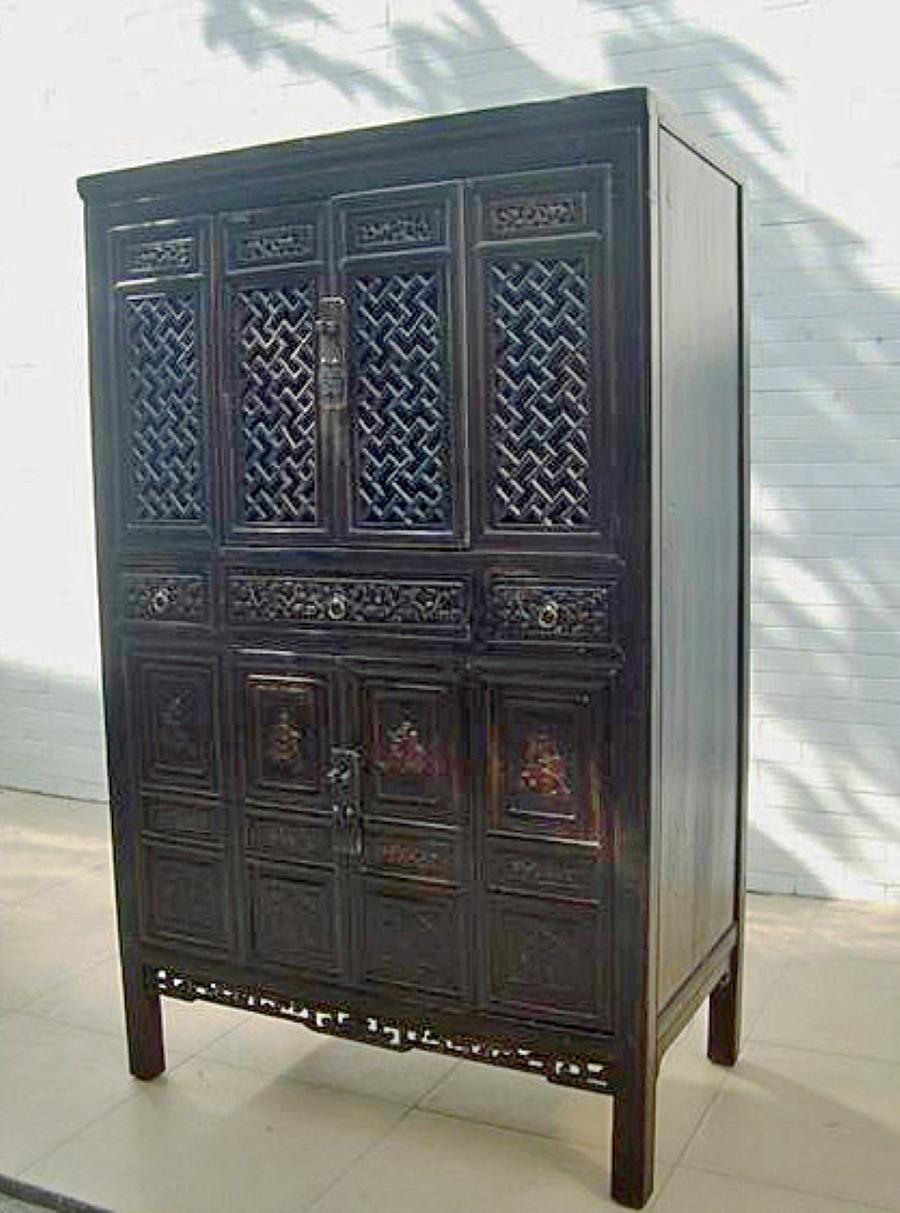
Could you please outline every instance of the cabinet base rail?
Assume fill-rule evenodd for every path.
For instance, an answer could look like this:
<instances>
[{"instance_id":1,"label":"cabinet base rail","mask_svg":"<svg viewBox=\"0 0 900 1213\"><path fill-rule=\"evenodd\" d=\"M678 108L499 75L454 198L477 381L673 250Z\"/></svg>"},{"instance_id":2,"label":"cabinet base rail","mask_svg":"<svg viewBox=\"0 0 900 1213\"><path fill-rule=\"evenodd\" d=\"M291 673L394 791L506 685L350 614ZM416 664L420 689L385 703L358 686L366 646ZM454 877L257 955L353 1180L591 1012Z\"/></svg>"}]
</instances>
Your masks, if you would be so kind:
<instances>
[{"instance_id":1,"label":"cabinet base rail","mask_svg":"<svg viewBox=\"0 0 900 1213\"><path fill-rule=\"evenodd\" d=\"M368 1043L397 1052L406 1052L415 1048L539 1075L556 1084L613 1095L617 1090L613 1067L608 1063L582 1056L552 1054L520 1046L509 1040L441 1031L420 1022L386 1020L377 1016L356 1016L336 1005L318 1005L280 995L259 987L247 987L224 981L200 979L171 968L147 969L150 992L190 1002L200 1000L293 1021L322 1034Z\"/></svg>"}]
</instances>

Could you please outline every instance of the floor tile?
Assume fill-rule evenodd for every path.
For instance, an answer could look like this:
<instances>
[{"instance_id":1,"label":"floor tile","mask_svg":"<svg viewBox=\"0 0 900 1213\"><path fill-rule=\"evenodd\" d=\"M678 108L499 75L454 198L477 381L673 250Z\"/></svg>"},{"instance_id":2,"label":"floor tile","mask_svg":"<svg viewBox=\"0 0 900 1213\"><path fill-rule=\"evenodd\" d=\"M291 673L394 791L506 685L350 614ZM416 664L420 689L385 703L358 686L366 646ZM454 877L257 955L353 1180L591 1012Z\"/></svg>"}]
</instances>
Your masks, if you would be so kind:
<instances>
[{"instance_id":1,"label":"floor tile","mask_svg":"<svg viewBox=\"0 0 900 1213\"><path fill-rule=\"evenodd\" d=\"M277 1077L308 1082L412 1105L459 1065L455 1059L416 1051L397 1054L368 1045L325 1037L312 1032L300 1025L249 1015L243 1025L217 1039L203 1055L236 1065L246 1066Z\"/></svg>"},{"instance_id":2,"label":"floor tile","mask_svg":"<svg viewBox=\"0 0 900 1213\"><path fill-rule=\"evenodd\" d=\"M110 845L106 820L108 811L105 805L80 804L24 793L11 793L0 789L0 907L16 904L49 891L61 883L108 862Z\"/></svg>"},{"instance_id":3,"label":"floor tile","mask_svg":"<svg viewBox=\"0 0 900 1213\"><path fill-rule=\"evenodd\" d=\"M836 959L828 956L789 966L752 1029L752 1039L801 1048L900 1062L900 964L852 959L845 955Z\"/></svg>"},{"instance_id":4,"label":"floor tile","mask_svg":"<svg viewBox=\"0 0 900 1213\"><path fill-rule=\"evenodd\" d=\"M900 1210L900 1066L877 1061L829 1056L821 1053L753 1043L747 1045L740 1063L727 1077L719 1094L682 1158L686 1165L746 1179Z\"/></svg>"},{"instance_id":5,"label":"floor tile","mask_svg":"<svg viewBox=\"0 0 900 1213\"><path fill-rule=\"evenodd\" d=\"M13 1012L0 1015L0 1173L14 1175L115 1104L129 1097L136 1083L129 1076L122 1044L107 1036Z\"/></svg>"},{"instance_id":6,"label":"floor tile","mask_svg":"<svg viewBox=\"0 0 900 1213\"><path fill-rule=\"evenodd\" d=\"M0 1009L12 1009L32 1000L69 977L115 955L117 946L114 909L109 878L105 871L97 870L76 877L37 897L0 910Z\"/></svg>"},{"instance_id":7,"label":"floor tile","mask_svg":"<svg viewBox=\"0 0 900 1213\"><path fill-rule=\"evenodd\" d=\"M197 1213L202 1210L230 1213L299 1213L388 1132L404 1113L401 1105L273 1079L248 1070L192 1059L164 1078L140 1086L133 1096L30 1168L21 1178L122 1213Z\"/></svg>"},{"instance_id":8,"label":"floor tile","mask_svg":"<svg viewBox=\"0 0 900 1213\"><path fill-rule=\"evenodd\" d=\"M313 1205L314 1213L345 1213L356 1210L374 1213L469 1213L475 1209L499 1213L596 1213L600 1210L622 1208L610 1201L607 1143L571 1144L485 1125L478 1125L422 1111L414 1111ZM667 1173L665 1166L658 1166L656 1184L661 1188Z\"/></svg>"},{"instance_id":9,"label":"floor tile","mask_svg":"<svg viewBox=\"0 0 900 1213\"><path fill-rule=\"evenodd\" d=\"M125 1033L124 1014L119 962L117 957L103 961L55 986L34 1000L23 1005L21 1009L24 1013L41 1015L62 1022L69 1023L122 1037ZM165 1047L183 1056L190 1056L209 1046L218 1038L233 1031L250 1018L245 1012L204 1002L186 1003L167 998L162 998Z\"/></svg>"},{"instance_id":10,"label":"floor tile","mask_svg":"<svg viewBox=\"0 0 900 1213\"><path fill-rule=\"evenodd\" d=\"M804 941L803 950L806 955L818 954L834 956L847 955L853 958L896 964L900 964L900 904L885 905L855 902L827 902Z\"/></svg>"},{"instance_id":11,"label":"floor tile","mask_svg":"<svg viewBox=\"0 0 900 1213\"><path fill-rule=\"evenodd\" d=\"M421 1102L423 1108L447 1115L594 1147L602 1151L610 1150L613 1102L610 1096L574 1090L549 1084L534 1076L463 1062ZM661 1068L658 1091L657 1154L665 1163L677 1160L724 1080L724 1071L705 1058L705 1036L702 1023L696 1023L666 1055Z\"/></svg>"},{"instance_id":12,"label":"floor tile","mask_svg":"<svg viewBox=\"0 0 900 1213\"><path fill-rule=\"evenodd\" d=\"M670 1177L657 1203L658 1213L739 1213L863 1213L857 1202L849 1203L831 1198L705 1172L681 1166Z\"/></svg>"}]
</instances>

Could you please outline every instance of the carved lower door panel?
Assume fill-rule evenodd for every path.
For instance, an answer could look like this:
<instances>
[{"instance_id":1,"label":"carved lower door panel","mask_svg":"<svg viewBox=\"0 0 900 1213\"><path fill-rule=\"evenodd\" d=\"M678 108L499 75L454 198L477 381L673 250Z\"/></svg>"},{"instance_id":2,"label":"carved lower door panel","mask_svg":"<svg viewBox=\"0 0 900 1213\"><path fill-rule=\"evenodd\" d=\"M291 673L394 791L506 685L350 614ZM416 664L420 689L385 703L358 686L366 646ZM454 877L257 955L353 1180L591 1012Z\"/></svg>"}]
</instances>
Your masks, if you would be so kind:
<instances>
[{"instance_id":1,"label":"carved lower door panel","mask_svg":"<svg viewBox=\"0 0 900 1213\"><path fill-rule=\"evenodd\" d=\"M275 653L239 655L235 671L239 750L239 797L243 827L245 908L249 957L255 965L297 969L337 979L345 973L347 961L347 917L343 906L345 882L338 837L333 821L329 774L339 733L339 694L334 666L328 659Z\"/></svg>"},{"instance_id":2,"label":"carved lower door panel","mask_svg":"<svg viewBox=\"0 0 900 1213\"><path fill-rule=\"evenodd\" d=\"M351 884L354 974L361 985L419 990L459 1000L471 996L471 960L468 945L471 926L470 805L464 794L467 784L464 702L460 682L453 672L373 663L356 663L352 672L352 727L360 752L361 838Z\"/></svg>"},{"instance_id":3,"label":"carved lower door panel","mask_svg":"<svg viewBox=\"0 0 900 1213\"><path fill-rule=\"evenodd\" d=\"M485 912L482 927L482 979L488 1005L503 1012L609 1027L611 986L611 946L607 754L608 692L605 687L560 684L524 673L504 681L492 679L483 689L487 732L487 799L484 841Z\"/></svg>"}]
</instances>

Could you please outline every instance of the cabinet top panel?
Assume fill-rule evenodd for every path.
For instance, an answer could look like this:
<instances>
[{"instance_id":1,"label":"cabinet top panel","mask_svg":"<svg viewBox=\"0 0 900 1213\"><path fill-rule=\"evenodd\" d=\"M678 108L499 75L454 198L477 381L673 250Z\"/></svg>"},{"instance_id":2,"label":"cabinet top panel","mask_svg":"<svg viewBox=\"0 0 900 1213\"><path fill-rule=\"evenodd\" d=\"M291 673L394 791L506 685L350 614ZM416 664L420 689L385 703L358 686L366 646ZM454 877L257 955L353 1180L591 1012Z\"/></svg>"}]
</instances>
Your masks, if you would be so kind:
<instances>
[{"instance_id":1,"label":"cabinet top panel","mask_svg":"<svg viewBox=\"0 0 900 1213\"><path fill-rule=\"evenodd\" d=\"M425 155L439 144L444 157L451 139L455 147L477 148L479 141L489 145L519 135L575 138L621 128L644 129L663 115L666 126L675 126L677 134L730 175L737 176L720 157L702 144L649 88L627 88L420 119L315 136L85 176L78 180L78 191L86 202L99 205L149 201L189 190L225 188L247 174L276 178L285 174L325 172L351 159L376 159L389 149L394 156ZM573 144L572 160L584 159L584 151ZM475 163L472 172L481 171Z\"/></svg>"}]
</instances>

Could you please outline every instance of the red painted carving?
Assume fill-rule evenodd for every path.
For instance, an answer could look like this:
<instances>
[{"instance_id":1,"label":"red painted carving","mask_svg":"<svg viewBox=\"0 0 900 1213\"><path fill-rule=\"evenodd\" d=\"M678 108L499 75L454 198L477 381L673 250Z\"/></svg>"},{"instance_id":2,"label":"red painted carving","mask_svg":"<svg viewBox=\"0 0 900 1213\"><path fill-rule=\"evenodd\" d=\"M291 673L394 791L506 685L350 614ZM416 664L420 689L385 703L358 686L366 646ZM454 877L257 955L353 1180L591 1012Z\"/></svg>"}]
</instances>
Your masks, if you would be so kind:
<instances>
[{"instance_id":1,"label":"red painted carving","mask_svg":"<svg viewBox=\"0 0 900 1213\"><path fill-rule=\"evenodd\" d=\"M521 787L533 793L543 796L551 797L571 794L565 760L559 750L555 741L549 733L541 731L528 736L525 742L520 777Z\"/></svg>"},{"instance_id":2,"label":"red painted carving","mask_svg":"<svg viewBox=\"0 0 900 1213\"><path fill-rule=\"evenodd\" d=\"M387 774L398 776L421 776L430 772L432 766L428 749L422 741L417 725L411 719L405 718L387 734L385 755L382 764L382 770Z\"/></svg>"}]
</instances>

